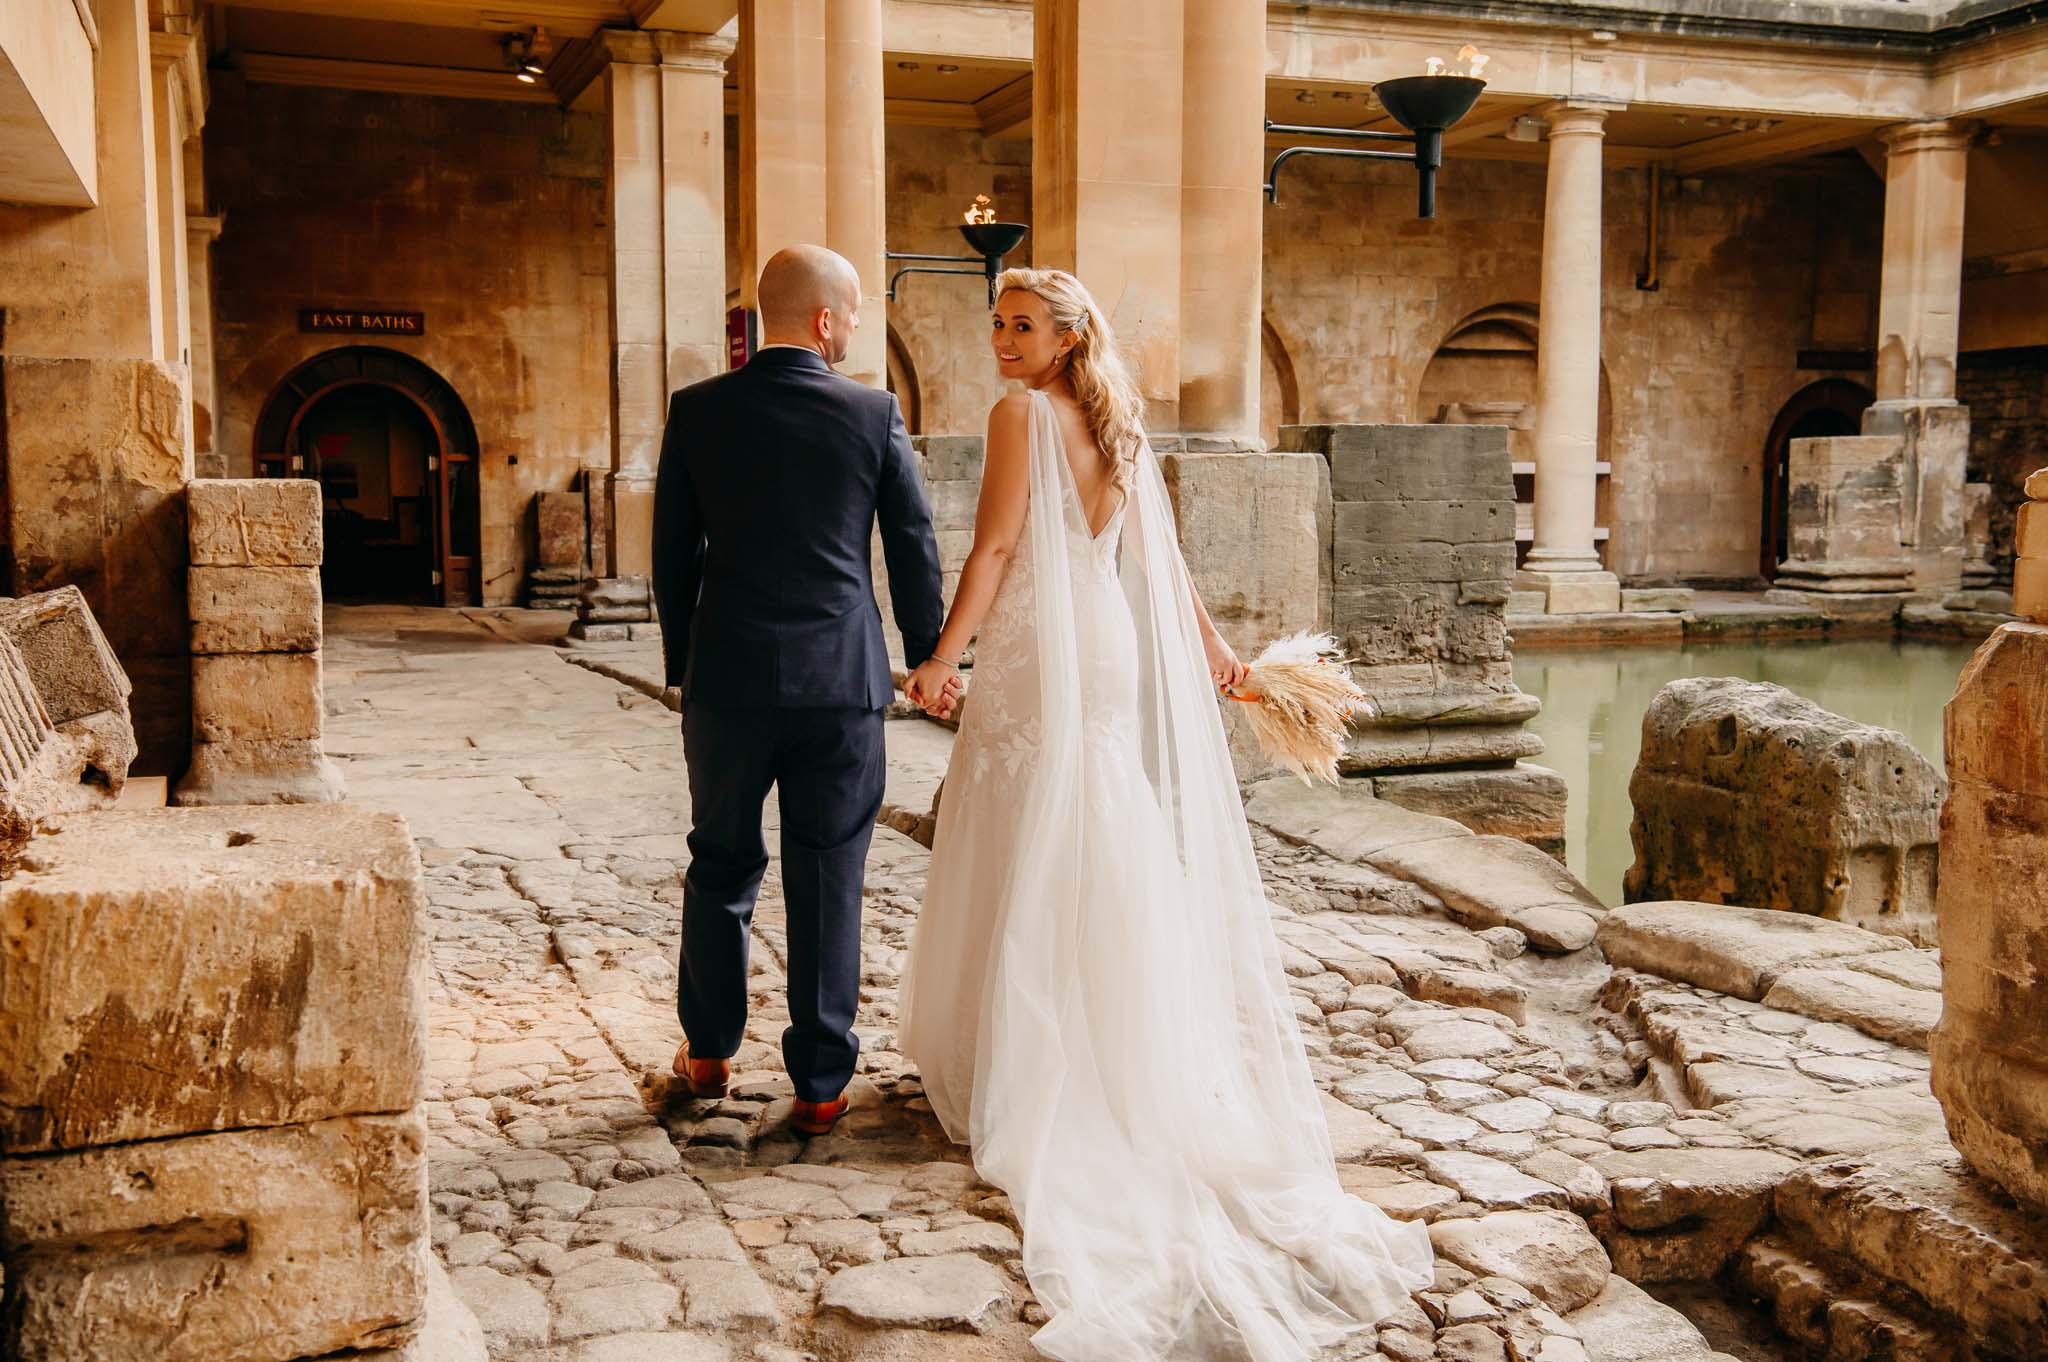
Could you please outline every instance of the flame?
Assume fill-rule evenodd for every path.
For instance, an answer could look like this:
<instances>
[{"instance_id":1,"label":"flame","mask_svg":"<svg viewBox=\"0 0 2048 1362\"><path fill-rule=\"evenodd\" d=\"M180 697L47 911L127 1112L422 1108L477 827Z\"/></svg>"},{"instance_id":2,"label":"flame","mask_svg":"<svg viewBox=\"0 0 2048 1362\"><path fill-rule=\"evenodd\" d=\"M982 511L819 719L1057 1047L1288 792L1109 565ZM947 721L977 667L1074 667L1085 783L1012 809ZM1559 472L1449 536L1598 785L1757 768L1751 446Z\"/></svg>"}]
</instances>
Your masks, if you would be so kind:
<instances>
[{"instance_id":1,"label":"flame","mask_svg":"<svg viewBox=\"0 0 2048 1362\"><path fill-rule=\"evenodd\" d=\"M1484 70L1492 58L1482 53L1473 45L1468 43L1457 52L1455 60L1463 66L1463 70L1450 72L1472 78L1481 78ZM1450 63L1440 57L1431 57L1426 60L1425 74L1431 76L1445 75Z\"/></svg>"},{"instance_id":2,"label":"flame","mask_svg":"<svg viewBox=\"0 0 2048 1362\"><path fill-rule=\"evenodd\" d=\"M985 194L977 194L973 204L964 214L965 222L970 225L980 225L991 224L996 221L996 215L992 206L992 200Z\"/></svg>"}]
</instances>

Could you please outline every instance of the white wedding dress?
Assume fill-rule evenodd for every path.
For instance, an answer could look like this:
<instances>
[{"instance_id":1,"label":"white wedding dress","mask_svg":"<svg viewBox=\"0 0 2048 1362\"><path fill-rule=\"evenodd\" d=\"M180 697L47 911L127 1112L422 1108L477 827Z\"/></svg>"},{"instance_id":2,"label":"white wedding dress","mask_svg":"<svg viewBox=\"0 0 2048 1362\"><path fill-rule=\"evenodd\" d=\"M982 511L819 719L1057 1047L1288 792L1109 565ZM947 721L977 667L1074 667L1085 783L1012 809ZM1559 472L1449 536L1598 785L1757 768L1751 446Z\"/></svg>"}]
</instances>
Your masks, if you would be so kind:
<instances>
[{"instance_id":1,"label":"white wedding dress","mask_svg":"<svg viewBox=\"0 0 2048 1362\"><path fill-rule=\"evenodd\" d=\"M1088 532L1049 398L1033 393L1030 416L1030 499L1024 529L977 642L972 689L943 792L928 887L905 978L901 1042L950 1137L971 1144L976 1169L1009 1195L1023 1227L1023 1266L1050 1319L1033 1340L1040 1352L1064 1362L1297 1362L1391 1312L1433 1279L1433 1256L1422 1225L1398 1222L1341 1190L1265 902L1157 460L1142 453L1130 495L1098 535Z\"/></svg>"}]
</instances>

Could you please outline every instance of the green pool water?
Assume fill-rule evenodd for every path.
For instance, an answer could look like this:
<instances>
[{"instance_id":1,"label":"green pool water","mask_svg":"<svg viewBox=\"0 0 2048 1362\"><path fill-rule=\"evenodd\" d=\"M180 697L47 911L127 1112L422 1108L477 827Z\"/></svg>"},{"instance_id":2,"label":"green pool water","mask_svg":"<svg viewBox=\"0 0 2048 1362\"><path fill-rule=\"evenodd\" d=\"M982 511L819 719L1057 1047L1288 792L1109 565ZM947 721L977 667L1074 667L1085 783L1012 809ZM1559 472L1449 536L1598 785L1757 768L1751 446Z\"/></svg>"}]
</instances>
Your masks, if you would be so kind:
<instances>
[{"instance_id":1,"label":"green pool water","mask_svg":"<svg viewBox=\"0 0 2048 1362\"><path fill-rule=\"evenodd\" d=\"M1543 712L1529 726L1544 740L1546 752L1533 760L1558 772L1570 787L1566 840L1569 865L1605 902L1620 904L1623 875L1631 862L1629 781L1639 753L1642 716L1659 690L1670 681L1685 676L1732 676L1782 685L1845 717L1899 731L1938 768L1942 760L1942 711L1975 644L1873 639L1868 640L1734 643L1691 646L1517 651L1514 667L1520 688L1542 700Z\"/></svg>"}]
</instances>

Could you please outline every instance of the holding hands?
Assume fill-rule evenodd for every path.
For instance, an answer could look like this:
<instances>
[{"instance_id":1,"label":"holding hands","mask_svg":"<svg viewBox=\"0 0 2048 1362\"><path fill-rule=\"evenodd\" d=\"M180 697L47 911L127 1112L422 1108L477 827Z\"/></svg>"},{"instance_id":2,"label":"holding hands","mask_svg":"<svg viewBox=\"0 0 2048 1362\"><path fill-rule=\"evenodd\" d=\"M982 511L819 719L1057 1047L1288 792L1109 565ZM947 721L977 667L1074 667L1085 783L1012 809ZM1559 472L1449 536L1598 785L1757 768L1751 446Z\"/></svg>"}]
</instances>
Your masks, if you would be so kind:
<instances>
[{"instance_id":1,"label":"holding hands","mask_svg":"<svg viewBox=\"0 0 2048 1362\"><path fill-rule=\"evenodd\" d=\"M904 687L906 698L923 709L928 716L939 719L951 718L964 687L964 681L957 666L933 656L922 663L909 674Z\"/></svg>"}]
</instances>

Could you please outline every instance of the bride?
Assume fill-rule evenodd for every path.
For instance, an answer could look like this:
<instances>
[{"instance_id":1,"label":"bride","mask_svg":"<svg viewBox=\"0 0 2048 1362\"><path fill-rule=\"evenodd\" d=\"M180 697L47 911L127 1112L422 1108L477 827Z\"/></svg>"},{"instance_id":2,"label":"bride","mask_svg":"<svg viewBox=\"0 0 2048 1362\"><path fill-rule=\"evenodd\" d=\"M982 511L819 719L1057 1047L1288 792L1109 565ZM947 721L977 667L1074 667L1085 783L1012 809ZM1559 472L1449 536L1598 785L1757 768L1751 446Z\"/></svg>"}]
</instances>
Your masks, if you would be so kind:
<instances>
[{"instance_id":1,"label":"bride","mask_svg":"<svg viewBox=\"0 0 2048 1362\"><path fill-rule=\"evenodd\" d=\"M973 694L948 769L927 890L906 973L902 1041L949 1136L971 1144L978 1172L1009 1195L1023 1227L1023 1266L1050 1319L1033 1340L1040 1352L1066 1362L1298 1361L1387 1315L1434 1278L1424 1227L1395 1221L1339 1189L1319 1093L1312 1082L1261 887L1213 687L1242 681L1245 670L1209 621L1180 556L1164 480L1140 426L1141 398L1119 359L1104 316L1077 279L1056 270L1009 270L1000 279L992 342L1002 376L1026 385L993 409L974 542L936 652L906 683L913 700L941 706L965 645L977 636Z\"/></svg>"}]
</instances>

